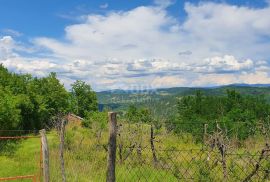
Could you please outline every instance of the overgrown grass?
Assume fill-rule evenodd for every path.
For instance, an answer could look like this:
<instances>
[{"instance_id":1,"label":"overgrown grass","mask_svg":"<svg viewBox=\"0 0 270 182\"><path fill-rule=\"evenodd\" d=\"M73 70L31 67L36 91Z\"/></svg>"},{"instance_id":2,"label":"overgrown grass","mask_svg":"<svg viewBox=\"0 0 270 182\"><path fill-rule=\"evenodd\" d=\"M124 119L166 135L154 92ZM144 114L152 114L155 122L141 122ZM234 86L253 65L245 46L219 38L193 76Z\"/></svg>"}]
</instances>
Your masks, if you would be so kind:
<instances>
[{"instance_id":1,"label":"overgrown grass","mask_svg":"<svg viewBox=\"0 0 270 182\"><path fill-rule=\"evenodd\" d=\"M0 177L8 177L19 176L34 175L38 176L39 174L40 148L40 139L38 138L32 138L30 139L20 139L22 140L15 139L10 140L4 144L2 144L6 146L5 149L0 151Z\"/></svg>"},{"instance_id":2,"label":"overgrown grass","mask_svg":"<svg viewBox=\"0 0 270 182\"><path fill-rule=\"evenodd\" d=\"M149 125L124 125L120 130L117 142L122 145L122 161L120 160L119 147L117 151L116 177L117 181L192 181L224 181L224 171L221 160L221 155L217 149L211 150L199 143L189 134L177 135L173 133L168 133L163 127L155 132L155 148L158 162L154 164L150 144ZM65 161L65 168L67 181L73 181L84 182L95 181L97 182L106 181L107 144L108 134L106 127L101 133L94 128L90 129L74 126L68 126L66 130L65 143L65 151L64 155ZM0 153L0 177L4 177L21 175L38 174L38 167L40 144L39 139L28 139L15 143L11 143L10 152L5 151ZM247 175L251 173L258 160L265 141L262 136L256 136L256 138L250 138L242 143L239 147L230 149L230 153L226 154L227 177L227 181L242 181ZM50 152L50 163L51 181L61 181L61 173L59 157L59 137L56 131L52 131L47 134ZM270 161L269 156L263 159L260 171L251 179L254 181L262 181L266 174L265 170L270 169ZM138 147L140 143L141 149L141 154L138 154ZM266 176L265 181L270 180Z\"/></svg>"}]
</instances>

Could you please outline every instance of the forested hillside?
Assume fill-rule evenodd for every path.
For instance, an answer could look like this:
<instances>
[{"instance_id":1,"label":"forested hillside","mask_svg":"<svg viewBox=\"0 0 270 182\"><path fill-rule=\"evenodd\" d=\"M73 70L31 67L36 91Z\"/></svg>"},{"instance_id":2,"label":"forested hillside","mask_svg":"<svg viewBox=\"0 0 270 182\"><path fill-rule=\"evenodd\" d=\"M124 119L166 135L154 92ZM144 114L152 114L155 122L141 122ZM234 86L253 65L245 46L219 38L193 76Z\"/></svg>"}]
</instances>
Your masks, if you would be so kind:
<instances>
[{"instance_id":1,"label":"forested hillside","mask_svg":"<svg viewBox=\"0 0 270 182\"><path fill-rule=\"evenodd\" d=\"M140 107L151 107L153 111L158 114L175 114L177 110L177 102L184 96L192 96L196 95L197 91L201 91L202 94L206 96L227 96L227 90L234 90L242 95L249 96L257 96L264 97L267 102L270 102L270 85L258 85L236 84L233 85L223 86L218 87L200 88L185 87L167 88L152 90L131 91L119 90L105 91L101 92L97 92L100 108L109 108L118 111L126 111L130 105L134 105Z\"/></svg>"}]
</instances>

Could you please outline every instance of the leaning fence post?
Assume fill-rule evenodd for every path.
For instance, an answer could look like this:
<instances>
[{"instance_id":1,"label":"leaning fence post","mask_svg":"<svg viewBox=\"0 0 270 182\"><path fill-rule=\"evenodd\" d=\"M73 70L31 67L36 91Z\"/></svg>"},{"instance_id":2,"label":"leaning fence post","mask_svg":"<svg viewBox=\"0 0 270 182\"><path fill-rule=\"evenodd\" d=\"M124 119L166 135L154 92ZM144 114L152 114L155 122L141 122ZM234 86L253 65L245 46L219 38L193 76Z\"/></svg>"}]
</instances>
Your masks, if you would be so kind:
<instances>
[{"instance_id":1,"label":"leaning fence post","mask_svg":"<svg viewBox=\"0 0 270 182\"><path fill-rule=\"evenodd\" d=\"M41 129L43 130L40 130L41 140L42 149L43 163L43 174L44 180L42 181L47 182L51 181L50 180L49 167L49 151L48 144L47 140L46 133L45 129Z\"/></svg>"},{"instance_id":2,"label":"leaning fence post","mask_svg":"<svg viewBox=\"0 0 270 182\"><path fill-rule=\"evenodd\" d=\"M108 113L109 121L109 135L108 148L107 165L107 177L106 181L109 182L115 182L115 170L116 152L116 144L117 130L117 126L116 113L114 112L110 112Z\"/></svg>"}]
</instances>

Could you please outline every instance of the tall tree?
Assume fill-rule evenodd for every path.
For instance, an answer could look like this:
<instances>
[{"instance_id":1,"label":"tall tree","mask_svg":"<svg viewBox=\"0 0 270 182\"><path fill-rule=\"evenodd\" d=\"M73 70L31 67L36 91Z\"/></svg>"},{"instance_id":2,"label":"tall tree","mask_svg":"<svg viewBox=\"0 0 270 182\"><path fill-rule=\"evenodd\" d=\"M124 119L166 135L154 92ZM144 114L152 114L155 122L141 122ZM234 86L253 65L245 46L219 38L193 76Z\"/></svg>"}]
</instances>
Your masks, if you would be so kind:
<instances>
[{"instance_id":1,"label":"tall tree","mask_svg":"<svg viewBox=\"0 0 270 182\"><path fill-rule=\"evenodd\" d=\"M74 112L81 117L85 117L86 116L88 112L94 112L98 110L98 106L96 93L92 90L91 86L82 81L78 80L73 84L72 85L71 95L72 97L72 102L74 105L72 109L73 111Z\"/></svg>"}]
</instances>

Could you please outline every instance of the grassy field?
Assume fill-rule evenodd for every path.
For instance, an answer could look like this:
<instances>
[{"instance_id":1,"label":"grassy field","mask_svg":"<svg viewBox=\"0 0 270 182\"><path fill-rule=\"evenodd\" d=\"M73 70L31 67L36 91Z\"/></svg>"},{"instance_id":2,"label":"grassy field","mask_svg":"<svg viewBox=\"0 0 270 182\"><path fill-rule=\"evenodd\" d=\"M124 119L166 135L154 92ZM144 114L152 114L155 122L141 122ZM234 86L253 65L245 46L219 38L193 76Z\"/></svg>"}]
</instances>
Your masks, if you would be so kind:
<instances>
[{"instance_id":1,"label":"grassy field","mask_svg":"<svg viewBox=\"0 0 270 182\"><path fill-rule=\"evenodd\" d=\"M8 144L1 144L1 146L6 145L0 149L0 177L8 177L19 176L34 175L39 176L40 168L39 170L40 160L40 139L38 138L30 138L32 139L14 140L10 140L9 139Z\"/></svg>"},{"instance_id":2,"label":"grassy field","mask_svg":"<svg viewBox=\"0 0 270 182\"><path fill-rule=\"evenodd\" d=\"M117 181L222 181L224 178L224 169L222 163L222 158L218 149L211 150L196 140L190 134L178 135L169 133L163 128L155 132L155 151L158 159L157 164L153 162L153 154L150 145L149 125L134 125L124 125L119 129L117 158L116 175ZM108 134L106 128L101 132L95 128L89 129L76 126L68 126L65 139L65 165L67 181L89 182L90 181L106 181L106 146ZM0 153L0 177L5 177L34 174L39 175L39 160L40 142L37 137L32 139L27 139L16 142L10 142ZM227 181L241 181L251 173L260 157L260 153L265 142L264 138L257 136L256 139L250 138L237 147L229 148L226 157L226 165ZM50 157L50 161L51 181L61 181L61 174L59 156L59 145L57 131L50 131L47 136L49 141ZM252 178L253 181L269 181L269 177L265 171L270 169L269 153L263 159L260 164L260 169ZM120 156L119 145L122 149L122 161ZM141 149L139 153L137 149Z\"/></svg>"}]
</instances>

